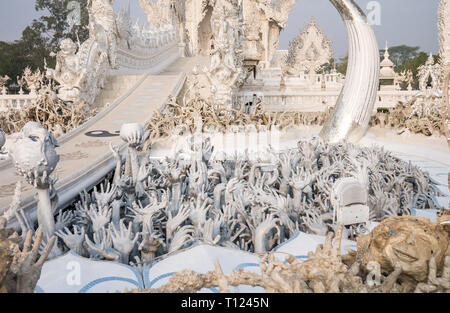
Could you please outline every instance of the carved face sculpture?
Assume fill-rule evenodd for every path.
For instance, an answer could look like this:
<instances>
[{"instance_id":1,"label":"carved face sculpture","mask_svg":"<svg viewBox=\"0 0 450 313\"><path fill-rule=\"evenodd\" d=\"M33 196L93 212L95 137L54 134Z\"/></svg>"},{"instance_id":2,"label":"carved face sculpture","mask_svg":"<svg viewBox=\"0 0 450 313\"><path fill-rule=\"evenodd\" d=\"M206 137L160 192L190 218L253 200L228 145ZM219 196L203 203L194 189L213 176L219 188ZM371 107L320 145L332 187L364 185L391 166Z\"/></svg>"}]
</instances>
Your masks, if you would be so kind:
<instances>
[{"instance_id":1,"label":"carved face sculpture","mask_svg":"<svg viewBox=\"0 0 450 313\"><path fill-rule=\"evenodd\" d=\"M432 223L426 218L420 218L409 216L388 218L378 225L370 235L364 236L358 239L358 253L362 253L363 265L367 265L369 261L375 261L379 263L382 271L391 272L398 263L402 269L401 277L412 279L416 281L425 281L428 275L428 263L432 256L434 256L439 267L442 263L448 246L448 233L438 224Z\"/></svg>"},{"instance_id":2,"label":"carved face sculpture","mask_svg":"<svg viewBox=\"0 0 450 313\"><path fill-rule=\"evenodd\" d=\"M74 55L76 51L76 46L74 42L70 39L64 39L60 44L60 49L62 53L63 54L67 56L68 55Z\"/></svg>"},{"instance_id":3,"label":"carved face sculpture","mask_svg":"<svg viewBox=\"0 0 450 313\"><path fill-rule=\"evenodd\" d=\"M19 133L16 133L12 135L13 144L10 149L10 153L14 163L19 173L20 174L26 177L28 182L33 185L36 183L38 188L48 188L49 180L49 176L53 171L59 161L59 156L56 152L55 148L58 147L58 143L54 136L39 124L35 122L28 122Z\"/></svg>"}]
</instances>

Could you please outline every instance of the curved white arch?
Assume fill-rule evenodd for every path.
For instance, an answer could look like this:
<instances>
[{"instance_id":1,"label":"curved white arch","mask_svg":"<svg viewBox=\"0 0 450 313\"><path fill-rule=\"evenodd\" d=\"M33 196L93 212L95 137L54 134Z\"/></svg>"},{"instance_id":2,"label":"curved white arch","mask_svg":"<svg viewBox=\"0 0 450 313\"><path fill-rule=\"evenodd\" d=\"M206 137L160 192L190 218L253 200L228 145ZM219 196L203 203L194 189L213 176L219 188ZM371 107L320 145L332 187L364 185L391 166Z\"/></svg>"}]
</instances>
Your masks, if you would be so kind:
<instances>
[{"instance_id":1,"label":"curved white arch","mask_svg":"<svg viewBox=\"0 0 450 313\"><path fill-rule=\"evenodd\" d=\"M362 138L367 130L376 99L379 79L379 50L377 41L372 28L367 21L367 17L358 5L352 0L330 0L339 12L346 26L349 38L349 55L347 72L345 84L338 99L333 112L320 132L320 136L325 140L332 142L337 142L343 140L347 140L355 142Z\"/></svg>"}]
</instances>

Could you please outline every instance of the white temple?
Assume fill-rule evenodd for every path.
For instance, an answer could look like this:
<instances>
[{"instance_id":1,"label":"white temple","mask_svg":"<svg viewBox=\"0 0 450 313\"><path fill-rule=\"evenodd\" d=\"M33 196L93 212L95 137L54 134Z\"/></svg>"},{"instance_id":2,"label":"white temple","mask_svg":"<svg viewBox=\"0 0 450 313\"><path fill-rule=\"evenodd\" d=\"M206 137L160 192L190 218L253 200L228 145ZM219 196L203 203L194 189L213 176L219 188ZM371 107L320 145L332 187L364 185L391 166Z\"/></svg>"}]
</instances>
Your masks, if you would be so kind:
<instances>
[{"instance_id":1,"label":"white temple","mask_svg":"<svg viewBox=\"0 0 450 313\"><path fill-rule=\"evenodd\" d=\"M335 64L330 64L333 57L332 41L325 36L313 16L310 21L291 42L288 50L278 50L279 33L284 27L294 2L290 0L281 1L275 4L267 0L263 1L243 0L240 7L237 0L227 2L194 0L182 1L175 1L170 5L165 1L140 0L139 4L147 15L149 26L131 25L131 19L125 11L118 12L117 19L119 36L114 54L121 69L113 71L111 75L123 75L128 73L145 72L151 67L154 73L163 68L181 55L187 57L198 56L211 57L211 64L209 68L201 68L201 74L208 76L208 83L212 84L217 103L234 101L234 107L251 102L254 94L263 100L265 110L272 111L323 112L334 105L345 83L345 76L335 70ZM389 58L387 42L384 57L381 62L379 75L380 83L374 114L378 108L393 108L399 101L408 102L417 92L408 85L411 73L395 73L395 65ZM28 94L10 95L3 82L0 97L0 110L7 110L7 106L16 107L25 105L36 98L32 91ZM67 95L72 94L76 97L79 92L67 86ZM228 18L234 14L232 10L238 10L235 15L241 18L235 20ZM403 91L400 87L400 81L406 82L407 88ZM433 73L437 71L440 65L436 64L432 69ZM238 24L244 30L242 34L238 31ZM61 96L66 99L74 96ZM437 81L434 73L433 80ZM92 94L89 101L94 99Z\"/></svg>"},{"instance_id":2,"label":"white temple","mask_svg":"<svg viewBox=\"0 0 450 313\"><path fill-rule=\"evenodd\" d=\"M345 76L335 70L335 64L330 64L333 57L332 41L326 37L313 17L299 35L292 40L289 46L289 50L277 50L271 62L269 67L259 69L254 77L250 76L246 82L240 89L238 93L238 98L245 103L249 102L254 93L263 98L266 110L278 111L323 112L335 103L345 83ZM386 41L384 58L380 63L380 83L374 115L378 108L392 108L400 101L408 102L419 91L413 90L407 82L408 89L400 89L400 80L408 81L407 73L402 75L395 72L395 64L390 60L389 49ZM432 73L436 72L440 65L435 63ZM324 65L330 70L324 70Z\"/></svg>"},{"instance_id":3,"label":"white temple","mask_svg":"<svg viewBox=\"0 0 450 313\"><path fill-rule=\"evenodd\" d=\"M411 89L411 73L396 73L387 45L381 63L376 35L360 7L352 0L330 0L346 24L349 40L348 70L345 76L335 71L332 44L313 18L285 50L279 50L279 35L296 0L139 0L139 4L148 16L148 25L133 23L128 11L114 12L111 0L90 0L88 5L90 38L77 45L71 39L64 39L55 53L56 67L33 72L28 67L19 81L21 93L10 96L6 84L10 77L0 77L1 129L0 140L0 292L114 292L131 288L138 292L248 292L323 293L450 292L450 242L448 117L449 33L450 0L440 1L441 61L436 63L432 54L419 69L419 90Z\"/></svg>"}]
</instances>

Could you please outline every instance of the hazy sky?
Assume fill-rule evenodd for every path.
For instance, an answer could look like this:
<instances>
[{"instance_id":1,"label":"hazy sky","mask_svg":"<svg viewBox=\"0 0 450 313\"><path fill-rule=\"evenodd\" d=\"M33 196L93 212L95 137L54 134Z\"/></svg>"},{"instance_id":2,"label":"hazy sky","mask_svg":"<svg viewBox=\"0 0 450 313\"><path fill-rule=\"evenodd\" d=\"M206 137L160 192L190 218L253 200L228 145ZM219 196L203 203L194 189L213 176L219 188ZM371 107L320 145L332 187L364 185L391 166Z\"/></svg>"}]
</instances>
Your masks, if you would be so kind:
<instances>
[{"instance_id":1,"label":"hazy sky","mask_svg":"<svg viewBox=\"0 0 450 313\"><path fill-rule=\"evenodd\" d=\"M423 51L438 53L437 11L439 0L377 0L380 5L380 25L374 27L380 48L384 48L386 39L390 46L402 44L414 46L420 46ZM310 19L314 15L325 34L331 38L336 57L340 57L345 55L347 51L347 37L344 25L339 15L329 0L297 0L296 4L289 17L287 25L280 38L280 49L287 49L290 40L297 35ZM35 0L0 0L0 41L12 41L20 38L23 29L35 18L40 17L34 8ZM138 0L116 0L114 6L116 10L120 8L127 8L129 1L133 17L138 18L143 22L147 21L138 4ZM364 11L368 12L367 5L371 0L355 0Z\"/></svg>"}]
</instances>

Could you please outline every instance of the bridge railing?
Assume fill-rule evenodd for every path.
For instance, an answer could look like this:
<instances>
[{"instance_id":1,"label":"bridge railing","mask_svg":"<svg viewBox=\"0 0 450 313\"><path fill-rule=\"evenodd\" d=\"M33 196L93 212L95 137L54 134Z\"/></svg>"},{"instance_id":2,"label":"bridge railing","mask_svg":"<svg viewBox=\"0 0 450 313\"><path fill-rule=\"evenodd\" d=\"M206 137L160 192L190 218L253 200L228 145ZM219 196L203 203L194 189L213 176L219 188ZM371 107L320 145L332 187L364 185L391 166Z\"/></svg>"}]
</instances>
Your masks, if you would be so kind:
<instances>
[{"instance_id":1,"label":"bridge railing","mask_svg":"<svg viewBox=\"0 0 450 313\"><path fill-rule=\"evenodd\" d=\"M159 28L149 29L136 27L128 32L128 37L120 38L117 50L117 62L121 69L136 70L140 71L150 69L157 66L166 60L175 58L179 56L177 45L178 43L178 33L173 25L164 25ZM123 22L126 26L128 17L126 17ZM123 20L119 19L119 24Z\"/></svg>"},{"instance_id":2,"label":"bridge railing","mask_svg":"<svg viewBox=\"0 0 450 313\"><path fill-rule=\"evenodd\" d=\"M173 27L166 26L159 29L151 30L142 30L131 38L131 44L125 40L120 41L117 48L117 62L120 68L119 73L128 71L139 72L157 72L179 57L178 42L177 33ZM27 94L9 94L6 87L0 90L0 112L5 112L12 108L22 108L33 102L37 98L37 94L36 90ZM89 61L85 61L87 67L86 72L98 71L96 75L99 81L105 80L101 78L108 73L98 70L98 67L92 65ZM94 100L101 88L97 90L93 90L91 97ZM89 87L94 89L94 85L102 85L102 83L92 82ZM90 54L88 54L84 58L89 59ZM91 51L90 46L85 49ZM93 55L97 54L91 53Z\"/></svg>"},{"instance_id":3,"label":"bridge railing","mask_svg":"<svg viewBox=\"0 0 450 313\"><path fill-rule=\"evenodd\" d=\"M340 94L340 90L320 90L316 91L285 91L243 92L237 93L237 99L238 103L246 104L252 102L253 94L257 94L258 98L263 99L264 109L275 112L283 112L287 111L296 112L323 112L329 107L334 106ZM417 90L406 91L390 90L380 90L377 94L377 99L374 108L374 115L378 108L392 108L396 106L399 101L407 102L413 98L418 92Z\"/></svg>"},{"instance_id":4,"label":"bridge railing","mask_svg":"<svg viewBox=\"0 0 450 313\"><path fill-rule=\"evenodd\" d=\"M9 110L11 108L15 108L15 109L24 107L31 103L36 99L37 95L35 94L13 94L1 93L0 96L0 112L4 112Z\"/></svg>"}]
</instances>

